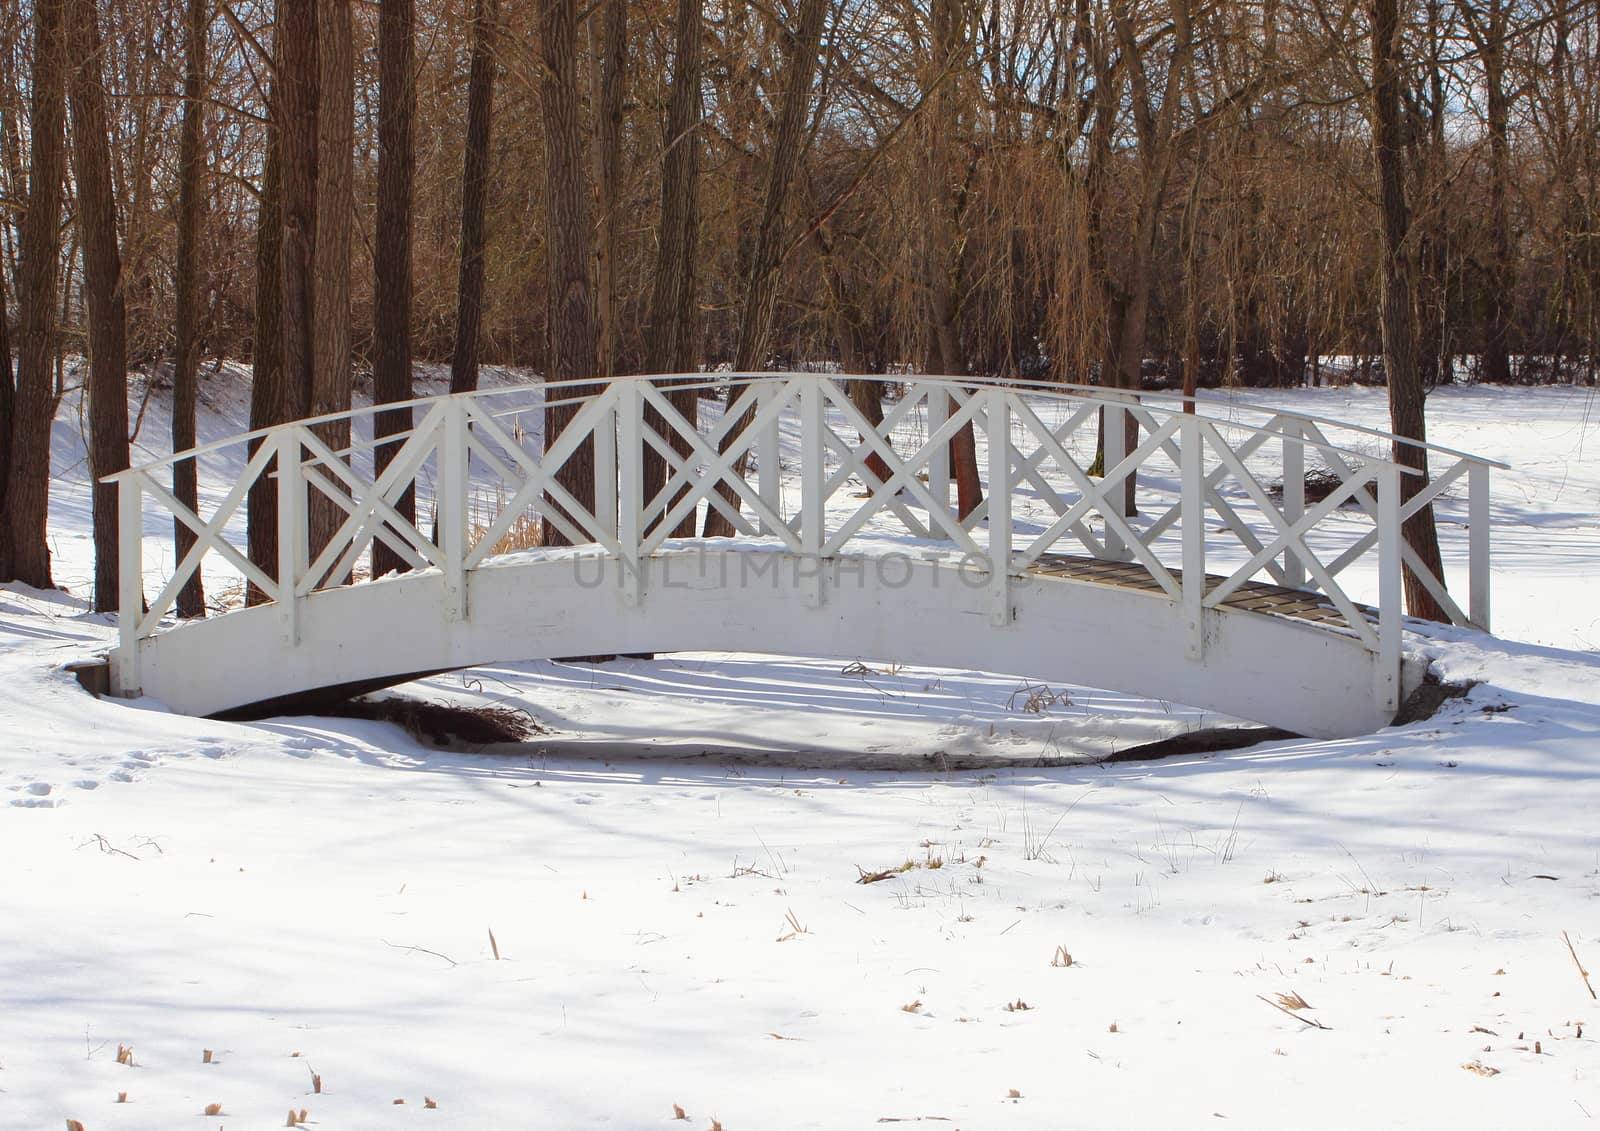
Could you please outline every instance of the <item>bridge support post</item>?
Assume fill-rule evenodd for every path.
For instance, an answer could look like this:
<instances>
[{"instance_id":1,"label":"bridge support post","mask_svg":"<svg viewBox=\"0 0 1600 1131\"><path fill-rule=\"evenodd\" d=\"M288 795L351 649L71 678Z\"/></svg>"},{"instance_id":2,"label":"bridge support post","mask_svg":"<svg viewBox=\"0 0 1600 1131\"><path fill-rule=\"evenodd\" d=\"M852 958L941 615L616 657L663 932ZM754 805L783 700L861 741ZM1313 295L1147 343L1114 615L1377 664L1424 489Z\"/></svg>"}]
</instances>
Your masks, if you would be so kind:
<instances>
[{"instance_id":1,"label":"bridge support post","mask_svg":"<svg viewBox=\"0 0 1600 1131\"><path fill-rule=\"evenodd\" d=\"M309 567L309 542L307 497L299 426L285 428L278 436L277 469L278 480L277 533L278 550L277 599L282 634L286 644L293 648L299 644L299 585L303 574Z\"/></svg>"},{"instance_id":2,"label":"bridge support post","mask_svg":"<svg viewBox=\"0 0 1600 1131\"><path fill-rule=\"evenodd\" d=\"M948 514L950 506L951 473L948 442L936 445L927 463L928 489L934 501ZM930 436L936 434L944 425L949 417L950 399L948 393L936 383L925 383L921 387L926 393L928 416L928 432ZM934 523L929 522L930 530L935 529Z\"/></svg>"},{"instance_id":3,"label":"bridge support post","mask_svg":"<svg viewBox=\"0 0 1600 1131\"><path fill-rule=\"evenodd\" d=\"M644 489L642 460L643 444L641 389L636 381L613 385L618 399L616 408L617 442L622 458L616 465L618 480L617 516L618 520L617 535L622 554L621 596L624 606L633 607L640 604L642 585L639 549L643 534ZM763 461L763 487L767 477Z\"/></svg>"},{"instance_id":4,"label":"bridge support post","mask_svg":"<svg viewBox=\"0 0 1600 1131\"><path fill-rule=\"evenodd\" d=\"M1305 507L1305 443L1301 423L1297 420L1286 420L1283 424L1282 457L1283 481L1282 512L1289 526L1293 527L1301 521ZM1303 562L1291 546L1286 546L1283 553L1284 585L1293 588L1304 588L1306 580L1306 570Z\"/></svg>"},{"instance_id":5,"label":"bridge support post","mask_svg":"<svg viewBox=\"0 0 1600 1131\"><path fill-rule=\"evenodd\" d=\"M1101 506L1120 517L1128 518L1127 487L1124 481L1110 482L1111 473L1128 456L1126 411L1120 404L1106 403L1102 407L1103 419L1102 435L1103 463ZM1134 557L1119 532L1108 521L1105 525L1104 542L1107 557L1112 560L1129 561ZM1108 391L1107 396L1119 395Z\"/></svg>"},{"instance_id":6,"label":"bridge support post","mask_svg":"<svg viewBox=\"0 0 1600 1131\"><path fill-rule=\"evenodd\" d=\"M445 614L451 621L461 621L467 616L465 570L469 521L468 510L469 471L468 467L467 418L464 402L457 397L445 402L438 461L438 524L441 546L445 559L443 574Z\"/></svg>"},{"instance_id":7,"label":"bridge support post","mask_svg":"<svg viewBox=\"0 0 1600 1131\"><path fill-rule=\"evenodd\" d=\"M619 476L617 426L617 406L618 394L614 382L604 395L614 400L611 411L603 413L593 430L593 465L595 488L594 512L598 529L602 532L615 536L618 529L618 514Z\"/></svg>"},{"instance_id":8,"label":"bridge support post","mask_svg":"<svg viewBox=\"0 0 1600 1131\"><path fill-rule=\"evenodd\" d=\"M1469 585L1469 620L1474 627L1486 632L1491 631L1490 616L1490 466L1475 460L1468 465Z\"/></svg>"},{"instance_id":9,"label":"bridge support post","mask_svg":"<svg viewBox=\"0 0 1600 1131\"><path fill-rule=\"evenodd\" d=\"M989 563L990 619L992 626L1001 627L1011 623L1012 613L1010 602L1010 572L1013 536L1011 507L1009 406L1006 391L992 388L986 395L985 413L989 479Z\"/></svg>"},{"instance_id":10,"label":"bridge support post","mask_svg":"<svg viewBox=\"0 0 1600 1131\"><path fill-rule=\"evenodd\" d=\"M138 648L141 622L144 616L142 565L142 499L141 472L130 472L118 481L119 573L119 646L114 674L114 686L122 696L134 697L140 694L139 652Z\"/></svg>"},{"instance_id":11,"label":"bridge support post","mask_svg":"<svg viewBox=\"0 0 1600 1131\"><path fill-rule=\"evenodd\" d=\"M800 407L802 439L802 455L801 542L803 554L801 582L802 595L806 608L818 608L822 601L822 552L825 520L824 500L825 480L823 394L816 378L809 377L800 383Z\"/></svg>"},{"instance_id":12,"label":"bridge support post","mask_svg":"<svg viewBox=\"0 0 1600 1131\"><path fill-rule=\"evenodd\" d=\"M1182 604L1186 641L1186 657L1193 662L1204 659L1204 604L1206 585L1206 545L1205 486L1203 460L1204 428L1201 418L1191 414L1184 417L1180 424L1181 533L1182 537Z\"/></svg>"},{"instance_id":13,"label":"bridge support post","mask_svg":"<svg viewBox=\"0 0 1600 1131\"><path fill-rule=\"evenodd\" d=\"M1377 702L1384 719L1392 719L1399 707L1403 606L1404 599L1402 570L1403 533L1400 515L1401 468L1391 461L1379 465L1376 483L1378 490L1379 599Z\"/></svg>"},{"instance_id":14,"label":"bridge support post","mask_svg":"<svg viewBox=\"0 0 1600 1131\"><path fill-rule=\"evenodd\" d=\"M759 431L756 441L756 455L758 467L758 496L774 514L782 514L780 414L774 413L769 423ZM772 401L783 395L782 383L768 378L761 384L757 396L757 413L765 412ZM763 535L771 536L777 533L764 515L760 518L759 529Z\"/></svg>"}]
</instances>

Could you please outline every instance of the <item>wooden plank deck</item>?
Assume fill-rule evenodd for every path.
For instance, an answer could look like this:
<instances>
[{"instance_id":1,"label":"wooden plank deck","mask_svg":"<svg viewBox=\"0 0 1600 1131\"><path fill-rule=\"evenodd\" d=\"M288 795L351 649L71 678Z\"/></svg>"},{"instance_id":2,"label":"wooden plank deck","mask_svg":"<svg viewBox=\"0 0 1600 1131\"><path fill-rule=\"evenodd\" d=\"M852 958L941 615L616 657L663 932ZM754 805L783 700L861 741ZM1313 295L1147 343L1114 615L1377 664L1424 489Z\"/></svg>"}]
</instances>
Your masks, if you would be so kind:
<instances>
[{"instance_id":1,"label":"wooden plank deck","mask_svg":"<svg viewBox=\"0 0 1600 1131\"><path fill-rule=\"evenodd\" d=\"M1344 616L1330 600L1320 593L1251 581L1242 584L1221 603L1226 608L1284 617L1346 629L1350 627ZM1122 562L1075 555L1044 555L1028 569L1033 574L1164 594L1162 587L1138 561ZM1357 609L1372 625L1377 623L1379 610L1358 604ZM1227 579L1221 575L1206 574L1206 589L1209 594ZM1181 582L1182 570L1171 568L1172 576Z\"/></svg>"}]
</instances>

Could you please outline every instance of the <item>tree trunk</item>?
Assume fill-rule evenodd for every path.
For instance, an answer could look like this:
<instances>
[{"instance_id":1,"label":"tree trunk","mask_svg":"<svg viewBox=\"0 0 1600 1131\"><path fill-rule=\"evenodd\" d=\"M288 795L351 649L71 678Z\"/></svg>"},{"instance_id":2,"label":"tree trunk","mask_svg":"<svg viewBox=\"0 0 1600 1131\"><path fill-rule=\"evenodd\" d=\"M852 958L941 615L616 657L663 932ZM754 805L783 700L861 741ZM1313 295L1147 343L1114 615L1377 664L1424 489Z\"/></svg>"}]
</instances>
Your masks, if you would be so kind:
<instances>
[{"instance_id":1,"label":"tree trunk","mask_svg":"<svg viewBox=\"0 0 1600 1131\"><path fill-rule=\"evenodd\" d=\"M697 367L697 263L700 131L703 112L701 89L703 26L703 0L677 0L673 71L665 132L660 214L650 303L644 333L646 373L690 373ZM643 454L644 499L653 500L668 480L666 459L647 442ZM644 424L658 435L666 435L675 453L686 457L692 447L666 424L659 411L647 409ZM697 423L698 391L668 389L667 398L692 428ZM672 530L675 537L693 536L695 517L692 510Z\"/></svg>"},{"instance_id":2,"label":"tree trunk","mask_svg":"<svg viewBox=\"0 0 1600 1131\"><path fill-rule=\"evenodd\" d=\"M308 416L313 369L313 337L316 289L313 255L317 240L318 129L319 90L317 0L279 0L277 25L276 116L280 175L282 356L285 421Z\"/></svg>"},{"instance_id":3,"label":"tree trunk","mask_svg":"<svg viewBox=\"0 0 1600 1131\"><path fill-rule=\"evenodd\" d=\"M349 411L352 396L351 319L351 248L354 201L354 66L351 0L316 0L319 85L317 131L316 231L313 258L315 304L313 323L313 368L309 402L311 417ZM310 553L315 558L345 518L343 509L319 489L309 492ZM318 426L317 434L335 453L346 447L351 437L348 419Z\"/></svg>"},{"instance_id":4,"label":"tree trunk","mask_svg":"<svg viewBox=\"0 0 1600 1131\"><path fill-rule=\"evenodd\" d=\"M197 397L199 240L205 200L205 158L203 137L208 11L207 0L188 0L183 115L180 132L178 231L175 277L175 349L173 361L173 407L171 437L173 452L185 451L196 446L196 403ZM197 509L197 466L192 459L173 466L173 493L176 500L193 510ZM180 592L176 606L179 617L196 617L204 614L203 579L198 568ZM195 544L196 536L189 526L174 520L175 556L180 562Z\"/></svg>"},{"instance_id":5,"label":"tree trunk","mask_svg":"<svg viewBox=\"0 0 1600 1131\"><path fill-rule=\"evenodd\" d=\"M595 20L589 23L594 44L594 180L596 209L595 262L595 296L597 348L600 375L608 381L616 372L617 303L615 273L618 246L617 215L622 189L622 137L627 49L627 0L605 0L603 32L594 34Z\"/></svg>"},{"instance_id":6,"label":"tree trunk","mask_svg":"<svg viewBox=\"0 0 1600 1131\"><path fill-rule=\"evenodd\" d=\"M415 95L414 0L385 0L379 10L378 192L374 263L373 366L374 398L379 404L410 400L412 393L410 320L412 293L412 251ZM408 407L381 411L375 418L374 431L379 438L409 432L413 426L413 411ZM380 542L373 543L372 576L406 569L404 558ZM401 447L398 441L377 446L374 465L380 475ZM415 521L415 489L409 486L396 507L402 518Z\"/></svg>"},{"instance_id":7,"label":"tree trunk","mask_svg":"<svg viewBox=\"0 0 1600 1131\"><path fill-rule=\"evenodd\" d=\"M1415 271L1407 241L1411 221L1404 186L1401 84L1403 79L1402 30L1395 0L1373 0L1372 59L1372 142L1379 189L1381 240L1380 302L1381 325L1392 429L1397 438L1393 446L1394 462L1417 469L1419 474L1402 476L1402 504L1428 485L1426 449L1399 440L1426 441L1424 395L1417 355ZM1405 523L1403 534L1424 565L1442 579L1443 573L1432 507L1428 505ZM1407 607L1411 615L1434 620L1446 620L1444 612L1408 567L1403 575Z\"/></svg>"},{"instance_id":8,"label":"tree trunk","mask_svg":"<svg viewBox=\"0 0 1600 1131\"><path fill-rule=\"evenodd\" d=\"M18 358L11 441L11 466L0 524L0 582L14 580L39 588L53 588L47 534L51 428L58 399L53 373L60 246L60 224L64 155L64 117L66 0L35 0L33 85L29 121L32 152L28 204L20 223L20 259L17 277L18 321Z\"/></svg>"},{"instance_id":9,"label":"tree trunk","mask_svg":"<svg viewBox=\"0 0 1600 1131\"><path fill-rule=\"evenodd\" d=\"M963 71L966 49L961 0L934 0L931 10L931 56L921 82L924 97L933 99L928 124L928 147L921 170L927 244L922 258L923 284L930 336L929 368L934 373L957 377L967 377L970 371L961 331L961 256L957 236L959 220L951 145L957 128L958 108L952 82L941 82L944 71ZM949 461L956 485L958 515L963 519L983 503L973 426L969 420L949 441ZM955 412L953 397L946 410Z\"/></svg>"},{"instance_id":10,"label":"tree trunk","mask_svg":"<svg viewBox=\"0 0 1600 1131\"><path fill-rule=\"evenodd\" d=\"M734 366L737 373L751 372L765 367L770 350L784 250L787 208L806 145L805 128L823 27L830 0L801 0L798 30L782 76L783 99L773 140L763 211L747 280ZM727 537L734 533L733 525L720 512L708 507L702 533L708 537ZM724 451L738 438L749 424L749 413L723 438ZM729 485L719 484L716 491L735 508L738 496ZM748 449L736 459L732 473L742 477L748 464Z\"/></svg>"},{"instance_id":11,"label":"tree trunk","mask_svg":"<svg viewBox=\"0 0 1600 1131\"><path fill-rule=\"evenodd\" d=\"M121 264L117 241L117 217L113 198L108 122L97 11L94 0L71 0L69 41L71 58L76 62L69 91L80 239L83 250L90 370L87 387L89 418L89 464L93 480L92 497L96 612L112 611L118 607L118 493L116 485L102 482L102 477L128 468L126 312L121 287Z\"/></svg>"},{"instance_id":12,"label":"tree trunk","mask_svg":"<svg viewBox=\"0 0 1600 1131\"><path fill-rule=\"evenodd\" d=\"M540 0L540 46L544 68L539 87L546 154L547 382L570 381L595 376L597 361L589 272L592 259L592 236L582 148L576 46L576 0ZM556 479L585 509L593 509L595 492L592 437L584 439L557 472ZM545 440L547 451L577 413L579 399L595 391L591 385L568 385L551 393L560 403L546 409ZM543 529L545 545L568 545L568 537L547 519Z\"/></svg>"},{"instance_id":13,"label":"tree trunk","mask_svg":"<svg viewBox=\"0 0 1600 1131\"><path fill-rule=\"evenodd\" d=\"M250 425L252 431L281 423L291 418L291 397L283 356L284 340L282 290L283 212L281 198L281 130L276 120L279 101L274 93L269 93L265 159L258 213ZM274 463L250 486L247 501L247 534L249 560L272 578L277 575L277 486L273 477ZM267 598L252 582L246 593L247 604L260 604ZM249 448L252 458L262 441L252 441Z\"/></svg>"},{"instance_id":14,"label":"tree trunk","mask_svg":"<svg viewBox=\"0 0 1600 1131\"><path fill-rule=\"evenodd\" d=\"M11 466L10 453L15 394L14 375L8 317L5 278L5 271L0 268L0 501L4 500ZM5 523L0 519L0 545L8 538L4 530Z\"/></svg>"},{"instance_id":15,"label":"tree trunk","mask_svg":"<svg viewBox=\"0 0 1600 1131\"><path fill-rule=\"evenodd\" d=\"M487 200L495 61L493 49L498 13L498 0L474 0L473 31L468 90L467 125L463 178L457 320L451 372L451 393L475 391L478 381L484 271L485 216Z\"/></svg>"},{"instance_id":16,"label":"tree trunk","mask_svg":"<svg viewBox=\"0 0 1600 1131\"><path fill-rule=\"evenodd\" d=\"M1482 61L1491 160L1488 205L1491 242L1483 349L1483 380L1503 384L1511 382L1510 333L1513 293L1515 286L1512 237L1509 125L1510 99L1505 84L1507 27L1510 11L1507 0L1491 0L1486 4L1458 4Z\"/></svg>"}]
</instances>

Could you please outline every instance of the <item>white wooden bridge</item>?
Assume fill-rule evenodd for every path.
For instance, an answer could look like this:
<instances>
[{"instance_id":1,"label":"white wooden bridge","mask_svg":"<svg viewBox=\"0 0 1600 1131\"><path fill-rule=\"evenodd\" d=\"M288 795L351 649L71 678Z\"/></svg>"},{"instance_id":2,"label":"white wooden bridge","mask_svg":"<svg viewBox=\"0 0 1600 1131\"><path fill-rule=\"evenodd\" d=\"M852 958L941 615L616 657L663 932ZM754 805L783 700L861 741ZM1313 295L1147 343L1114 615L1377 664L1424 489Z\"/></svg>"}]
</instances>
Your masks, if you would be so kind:
<instances>
[{"instance_id":1,"label":"white wooden bridge","mask_svg":"<svg viewBox=\"0 0 1600 1131\"><path fill-rule=\"evenodd\" d=\"M1320 737L1370 732L1388 723L1421 673L1403 652L1402 563L1411 565L1457 623L1489 627L1489 461L1431 446L1432 483L1404 506L1389 435L1294 413L1205 400L1187 414L1181 399L1076 387L873 377L885 386L883 423L869 425L837 377L819 374L699 375L675 380L708 392L694 421L675 410L663 378L620 378L603 387L530 386L414 401L412 428L381 474L373 474L372 408L249 434L120 472L121 637L110 664L114 692L155 696L182 713L212 714L315 689L364 685L498 661L615 653L724 650L882 660L993 671L1178 701ZM1430 500L1460 517L1441 529L1454 590L1424 569L1400 537L1403 518ZM245 606L242 583L221 615L180 622L171 615L180 587L204 562L213 593L224 573L255 586L259 602ZM247 556L243 501L259 480L276 493L277 561L256 565ZM972 425L984 502L963 517L953 506L949 440ZM145 584L147 539L176 519L198 536L156 591ZM202 461L201 482L226 485L194 514L169 492L174 462ZM733 524L734 538L672 538L680 519L713 508ZM556 472L576 458L593 461L594 504L572 497ZM310 501L332 499L343 524L313 548ZM540 439L545 409L572 402L577 414L547 449ZM382 542L412 568L370 580L372 549ZM353 443L333 451L319 425L349 421ZM646 448L665 461L665 481L646 490ZM1103 412L1105 475L1091 476ZM400 497L415 490L417 522L400 517ZM572 545L540 546L541 520ZM1305 490L1308 469L1328 492Z\"/></svg>"}]
</instances>

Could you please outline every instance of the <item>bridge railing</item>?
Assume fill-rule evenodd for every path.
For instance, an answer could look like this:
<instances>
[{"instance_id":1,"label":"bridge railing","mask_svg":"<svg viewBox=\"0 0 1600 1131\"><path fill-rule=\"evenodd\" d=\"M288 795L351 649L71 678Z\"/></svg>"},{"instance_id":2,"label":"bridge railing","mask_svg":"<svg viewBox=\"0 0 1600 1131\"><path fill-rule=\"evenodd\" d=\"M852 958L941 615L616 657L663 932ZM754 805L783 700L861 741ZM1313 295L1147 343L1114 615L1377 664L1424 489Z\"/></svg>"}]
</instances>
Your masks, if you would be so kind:
<instances>
[{"instance_id":1,"label":"bridge railing","mask_svg":"<svg viewBox=\"0 0 1600 1131\"><path fill-rule=\"evenodd\" d=\"M1430 445L1431 480L1417 493L1400 491L1411 469L1393 461L1388 434L1292 412L1205 400L1189 413L1182 398L1090 388L917 377L900 379L806 374L697 375L499 389L411 402L412 428L396 436L375 437L370 422L390 405L280 426L141 465L112 477L120 486L121 662L137 664L137 641L162 629L185 582L209 560L222 563L278 614L292 642L313 593L369 578L376 544L410 569L440 571L449 615L467 616L467 575L512 551L561 542L621 560L622 600L643 601L641 560L664 550L682 523L716 512L733 531L794 554L823 560L884 536L943 545L986 578L994 623L1009 621L1013 580L1048 557L1064 553L1136 564L1183 613L1190 656L1204 653L1204 614L1255 580L1322 593L1354 634L1398 671L1403 567L1412 570L1456 623L1489 626L1489 473L1495 462ZM1403 520L1430 503L1458 507L1465 492L1467 608L1400 538ZM184 525L196 539L148 604L144 583L145 534L151 517ZM173 465L188 460L221 465L201 478L225 487L197 512L179 503L167 486ZM251 490L271 492L276 549L271 560L251 560L243 515ZM955 504L952 441L970 427L982 502L963 514ZM849 393L848 381L875 382L883 420L872 423ZM576 410L558 437L543 441L544 413L561 404ZM1373 615L1345 584L1357 564ZM328 425L349 422L352 442L335 447ZM809 570L807 600L822 601L820 570ZM120 686L138 687L137 670L128 670ZM696 411L686 414L684 392L695 392Z\"/></svg>"}]
</instances>

